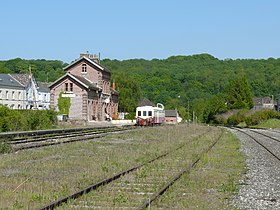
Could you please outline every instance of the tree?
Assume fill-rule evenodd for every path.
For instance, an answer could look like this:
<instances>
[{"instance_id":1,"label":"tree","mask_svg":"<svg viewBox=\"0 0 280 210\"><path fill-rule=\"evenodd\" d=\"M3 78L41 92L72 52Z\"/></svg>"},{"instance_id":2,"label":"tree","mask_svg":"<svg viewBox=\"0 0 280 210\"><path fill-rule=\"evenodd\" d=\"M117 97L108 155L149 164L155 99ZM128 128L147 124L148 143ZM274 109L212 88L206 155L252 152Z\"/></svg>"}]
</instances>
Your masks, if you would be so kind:
<instances>
[{"instance_id":1,"label":"tree","mask_svg":"<svg viewBox=\"0 0 280 210\"><path fill-rule=\"evenodd\" d=\"M120 74L116 73L116 74L112 76L115 78L113 78L116 84L116 88L119 93L119 110L123 112L135 112L135 110L138 104L139 99L141 98L141 94L140 87L137 81L129 76L124 74Z\"/></svg>"},{"instance_id":2,"label":"tree","mask_svg":"<svg viewBox=\"0 0 280 210\"><path fill-rule=\"evenodd\" d=\"M246 76L243 74L241 74L237 76L237 78L231 81L230 82L226 90L227 98L227 106L231 109L249 109L253 108L254 104L253 102L251 89L248 82Z\"/></svg>"}]
</instances>

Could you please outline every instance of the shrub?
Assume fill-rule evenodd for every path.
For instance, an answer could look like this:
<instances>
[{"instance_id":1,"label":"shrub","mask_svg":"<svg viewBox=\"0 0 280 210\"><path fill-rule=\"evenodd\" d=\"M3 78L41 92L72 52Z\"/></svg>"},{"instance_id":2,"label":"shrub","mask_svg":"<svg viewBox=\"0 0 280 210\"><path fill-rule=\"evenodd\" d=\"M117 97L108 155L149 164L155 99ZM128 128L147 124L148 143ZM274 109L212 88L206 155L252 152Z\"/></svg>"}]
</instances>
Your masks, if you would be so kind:
<instances>
[{"instance_id":1,"label":"shrub","mask_svg":"<svg viewBox=\"0 0 280 210\"><path fill-rule=\"evenodd\" d=\"M0 142L0 154L2 154L10 152L12 148L11 149L11 145L6 143L7 142Z\"/></svg>"},{"instance_id":2,"label":"shrub","mask_svg":"<svg viewBox=\"0 0 280 210\"><path fill-rule=\"evenodd\" d=\"M12 110L5 106L1 105L0 106L0 132L14 131L23 130L29 130L46 129L53 128L56 124L57 126L57 116L56 118L57 113L53 110Z\"/></svg>"},{"instance_id":3,"label":"shrub","mask_svg":"<svg viewBox=\"0 0 280 210\"><path fill-rule=\"evenodd\" d=\"M236 113L230 116L229 117L227 120L227 124L230 125L236 125L240 124L240 123L245 121L246 117L246 113L249 111L246 110L241 110Z\"/></svg>"},{"instance_id":4,"label":"shrub","mask_svg":"<svg viewBox=\"0 0 280 210\"><path fill-rule=\"evenodd\" d=\"M272 110L260 110L255 112L249 116L247 116L245 121L248 126L256 125L265 121L273 118L277 118L279 115L276 111Z\"/></svg>"}]
</instances>

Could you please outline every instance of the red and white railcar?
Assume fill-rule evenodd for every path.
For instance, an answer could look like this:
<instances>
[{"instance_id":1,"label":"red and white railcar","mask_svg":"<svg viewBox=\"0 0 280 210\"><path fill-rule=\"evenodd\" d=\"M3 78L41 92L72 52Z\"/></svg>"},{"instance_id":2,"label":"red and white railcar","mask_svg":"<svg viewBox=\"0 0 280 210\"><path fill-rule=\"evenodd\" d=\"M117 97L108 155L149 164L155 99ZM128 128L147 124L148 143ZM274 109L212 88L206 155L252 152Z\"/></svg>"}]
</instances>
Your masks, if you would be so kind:
<instances>
[{"instance_id":1,"label":"red and white railcar","mask_svg":"<svg viewBox=\"0 0 280 210\"><path fill-rule=\"evenodd\" d=\"M159 125L163 123L165 118L165 114L164 107L162 104L158 103L156 107L150 106L145 106L137 107L136 110L136 121L137 125L143 126L147 126L151 125L151 126L155 125Z\"/></svg>"}]
</instances>

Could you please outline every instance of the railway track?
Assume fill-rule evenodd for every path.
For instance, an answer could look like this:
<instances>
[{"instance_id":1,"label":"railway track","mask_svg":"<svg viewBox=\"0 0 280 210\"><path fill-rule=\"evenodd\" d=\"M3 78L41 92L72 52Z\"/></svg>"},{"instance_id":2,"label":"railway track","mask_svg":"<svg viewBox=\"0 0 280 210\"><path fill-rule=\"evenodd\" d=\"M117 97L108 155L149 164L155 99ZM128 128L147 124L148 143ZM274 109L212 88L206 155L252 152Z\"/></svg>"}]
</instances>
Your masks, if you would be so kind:
<instances>
[{"instance_id":1,"label":"railway track","mask_svg":"<svg viewBox=\"0 0 280 210\"><path fill-rule=\"evenodd\" d=\"M14 152L16 151L28 149L54 145L74 142L81 141L83 141L95 138L99 138L109 134L123 132L131 130L136 128L132 126L122 127L117 127L94 128L76 131L75 129L73 132L64 132L52 133L54 132L49 133L37 134L29 135L21 137L15 137L11 138L8 140L6 140L6 143L11 145L12 149Z\"/></svg>"},{"instance_id":2,"label":"railway track","mask_svg":"<svg viewBox=\"0 0 280 210\"><path fill-rule=\"evenodd\" d=\"M238 131L248 136L260 146L263 148L271 155L277 160L280 161L280 155L279 151L280 145L280 139L279 135L278 138L274 136L269 135L262 132L267 132L267 130L261 131L260 130L248 129L232 128L233 129ZM256 136L252 135L257 133L258 137ZM276 141L277 145L276 147L275 143ZM253 133L253 134L250 134L250 132ZM277 133L279 134L278 131ZM259 137L261 136L262 138ZM278 150L277 148L278 146Z\"/></svg>"},{"instance_id":3,"label":"railway track","mask_svg":"<svg viewBox=\"0 0 280 210\"><path fill-rule=\"evenodd\" d=\"M279 132L269 129L238 129L234 128L233 131L241 140L243 146L242 150L247 156L246 166L248 170L246 173L246 177L243 181L245 184L241 186L239 191L234 201L235 205L240 209L280 209L280 199L279 195L280 189L279 183L280 153L280 136Z\"/></svg>"},{"instance_id":4,"label":"railway track","mask_svg":"<svg viewBox=\"0 0 280 210\"><path fill-rule=\"evenodd\" d=\"M202 138L205 133L196 138L192 141L182 145L173 150L158 156L146 162L119 173L65 197L59 199L38 209L42 210L57 208L62 209L81 209L85 208L94 209L94 208L105 209L119 208L124 209L144 209L152 205L152 202L156 200L185 173L189 173L196 165L200 160L202 156L211 150L222 136L224 132L221 132L220 136L213 139L203 146L201 150L194 155L189 153L190 149L195 148L200 144L199 138Z\"/></svg>"}]
</instances>

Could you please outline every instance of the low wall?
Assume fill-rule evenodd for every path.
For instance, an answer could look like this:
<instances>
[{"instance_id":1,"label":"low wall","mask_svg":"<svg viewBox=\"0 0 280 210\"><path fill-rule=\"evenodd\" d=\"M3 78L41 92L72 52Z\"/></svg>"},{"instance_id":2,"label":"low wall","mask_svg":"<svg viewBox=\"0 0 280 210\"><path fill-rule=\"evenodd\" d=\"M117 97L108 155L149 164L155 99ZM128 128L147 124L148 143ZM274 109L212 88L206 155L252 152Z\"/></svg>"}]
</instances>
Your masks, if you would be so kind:
<instances>
[{"instance_id":1,"label":"low wall","mask_svg":"<svg viewBox=\"0 0 280 210\"><path fill-rule=\"evenodd\" d=\"M136 120L112 120L111 123L114 124L129 125L131 125L136 124Z\"/></svg>"}]
</instances>

